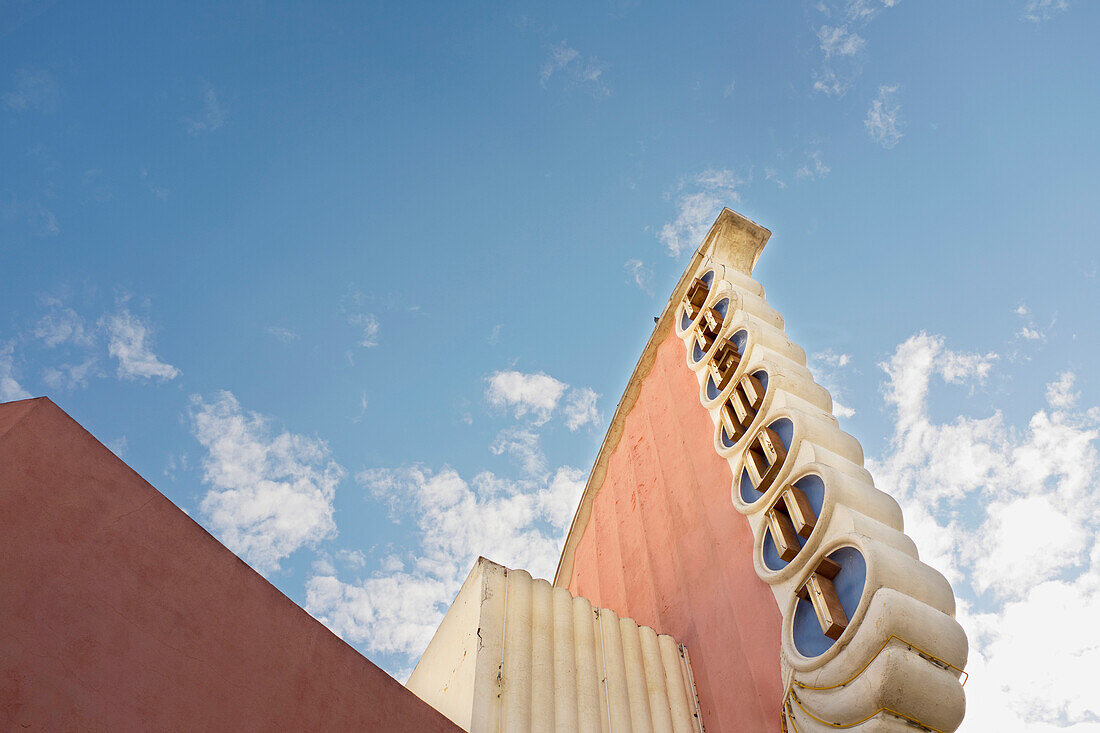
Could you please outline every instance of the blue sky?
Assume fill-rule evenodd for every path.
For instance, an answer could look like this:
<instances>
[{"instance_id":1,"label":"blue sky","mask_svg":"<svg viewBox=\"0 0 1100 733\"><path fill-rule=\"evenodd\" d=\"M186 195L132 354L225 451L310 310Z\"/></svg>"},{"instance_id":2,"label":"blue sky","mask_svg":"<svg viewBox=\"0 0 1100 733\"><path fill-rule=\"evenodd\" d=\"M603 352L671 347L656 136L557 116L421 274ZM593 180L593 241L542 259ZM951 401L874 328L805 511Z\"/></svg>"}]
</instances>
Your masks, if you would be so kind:
<instances>
[{"instance_id":1,"label":"blue sky","mask_svg":"<svg viewBox=\"0 0 1100 733\"><path fill-rule=\"evenodd\" d=\"M775 232L755 273L838 403L843 426L862 441L878 485L898 497L923 556L953 581L973 647L967 730L1100 731L1100 708L1089 682L1100 659L1100 554L1098 341L1095 337L1100 103L1100 7L1086 0L739 2L684 7L624 1L558 4L156 4L0 3L0 366L0 400L46 394L292 598L396 675L409 670L477 554L547 576L611 413L669 291L722 204L731 206Z\"/></svg>"}]
</instances>

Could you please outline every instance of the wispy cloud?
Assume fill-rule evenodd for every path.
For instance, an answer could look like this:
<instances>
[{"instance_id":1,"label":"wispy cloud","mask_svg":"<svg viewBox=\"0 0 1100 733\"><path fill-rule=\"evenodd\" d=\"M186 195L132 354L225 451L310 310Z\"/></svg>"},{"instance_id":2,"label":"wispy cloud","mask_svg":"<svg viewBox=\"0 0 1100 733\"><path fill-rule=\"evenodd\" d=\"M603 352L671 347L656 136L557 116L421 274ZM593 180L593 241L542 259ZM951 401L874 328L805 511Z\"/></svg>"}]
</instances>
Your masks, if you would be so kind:
<instances>
[{"instance_id":1,"label":"wispy cloud","mask_svg":"<svg viewBox=\"0 0 1100 733\"><path fill-rule=\"evenodd\" d=\"M569 385L542 372L534 373L524 373L514 370L494 372L488 379L486 398L490 405L511 409L517 419L530 414L536 424L543 424L549 420Z\"/></svg>"},{"instance_id":2,"label":"wispy cloud","mask_svg":"<svg viewBox=\"0 0 1100 733\"><path fill-rule=\"evenodd\" d=\"M132 314L126 307L122 306L115 314L104 317L101 322L107 333L109 355L118 361L117 375L121 378L132 380L154 378L164 381L173 379L181 373L177 368L162 361L153 353L151 328L148 322Z\"/></svg>"},{"instance_id":3,"label":"wispy cloud","mask_svg":"<svg viewBox=\"0 0 1100 733\"><path fill-rule=\"evenodd\" d=\"M0 402L31 398L31 394L25 390L17 380L14 362L14 343L0 341Z\"/></svg>"},{"instance_id":4,"label":"wispy cloud","mask_svg":"<svg viewBox=\"0 0 1100 733\"><path fill-rule=\"evenodd\" d=\"M844 370L852 362L849 354L836 352L831 349L827 349L813 354L810 360L815 380L830 392L833 399L833 412L836 417L843 418L850 418L856 414L855 410L840 402L842 396L840 385L844 375Z\"/></svg>"},{"instance_id":5,"label":"wispy cloud","mask_svg":"<svg viewBox=\"0 0 1100 733\"><path fill-rule=\"evenodd\" d=\"M348 323L356 327L362 331L358 342L361 347L370 348L378 346L379 340L380 323L375 315L371 313L355 314L349 316Z\"/></svg>"},{"instance_id":6,"label":"wispy cloud","mask_svg":"<svg viewBox=\"0 0 1100 733\"><path fill-rule=\"evenodd\" d=\"M814 181L822 179L830 172L830 168L822 161L822 154L819 150L810 152L808 161L795 172L796 179L810 181Z\"/></svg>"},{"instance_id":7,"label":"wispy cloud","mask_svg":"<svg viewBox=\"0 0 1100 733\"><path fill-rule=\"evenodd\" d=\"M1036 325L1035 320L1031 311L1026 304L1021 303L1013 312L1021 319L1021 325L1015 336L1025 341L1038 342L1045 341L1046 337L1046 333Z\"/></svg>"},{"instance_id":8,"label":"wispy cloud","mask_svg":"<svg viewBox=\"0 0 1100 733\"><path fill-rule=\"evenodd\" d=\"M821 56L821 64L813 73L813 91L828 96L840 97L845 95L861 72L867 44L865 38L859 34L882 10L895 6L899 0L822 0L814 8L831 22L818 25L814 31Z\"/></svg>"},{"instance_id":9,"label":"wispy cloud","mask_svg":"<svg viewBox=\"0 0 1100 733\"><path fill-rule=\"evenodd\" d=\"M508 566L525 568L538 578L552 576L559 549L584 485L584 473L564 466L544 481L509 481L486 471L467 481L446 465L437 472L421 466L364 470L355 477L371 498L402 510L400 517L415 517L414 546L405 558L386 557L385 567L362 581L346 582L333 573L315 575L307 583L306 609L348 641L364 644L371 653L399 655L398 667L407 668L425 648L474 561L481 555Z\"/></svg>"},{"instance_id":10,"label":"wispy cloud","mask_svg":"<svg viewBox=\"0 0 1100 733\"><path fill-rule=\"evenodd\" d=\"M865 121L865 125L872 139L881 146L888 149L894 147L903 135L901 130L903 123L900 104L896 101L897 85L883 85L878 88L878 94L869 107Z\"/></svg>"},{"instance_id":11,"label":"wispy cloud","mask_svg":"<svg viewBox=\"0 0 1100 733\"><path fill-rule=\"evenodd\" d=\"M524 473L532 477L540 477L545 475L548 466L546 457L541 447L541 440L539 434L530 427L510 427L501 431L490 446L490 452L496 455L508 454L515 459Z\"/></svg>"},{"instance_id":12,"label":"wispy cloud","mask_svg":"<svg viewBox=\"0 0 1100 733\"><path fill-rule=\"evenodd\" d=\"M57 217L53 212L36 200L28 200L17 197L13 194L0 207L0 211L6 219L23 221L28 227L32 235L38 237L53 237L58 235L61 230Z\"/></svg>"},{"instance_id":13,"label":"wispy cloud","mask_svg":"<svg viewBox=\"0 0 1100 733\"><path fill-rule=\"evenodd\" d=\"M228 547L262 573L278 571L281 561L300 548L314 545L337 534L332 512L335 490L345 474L323 440L273 429L271 419L254 412L245 412L232 392L222 391L208 401L197 395L191 398L190 418L193 434L207 452L202 462L204 483L210 487L200 505L207 526Z\"/></svg>"},{"instance_id":14,"label":"wispy cloud","mask_svg":"<svg viewBox=\"0 0 1100 733\"><path fill-rule=\"evenodd\" d=\"M93 342L92 334L86 325L84 319L73 309L64 305L60 298L44 297L41 303L49 309L36 323L31 332L32 336L40 341L48 348L53 348L66 343L82 346L90 346Z\"/></svg>"},{"instance_id":15,"label":"wispy cloud","mask_svg":"<svg viewBox=\"0 0 1100 733\"><path fill-rule=\"evenodd\" d=\"M193 116L185 120L185 126L188 134L194 136L219 129L225 125L227 120L226 111L213 86L208 83L204 85L201 97L202 105L198 112Z\"/></svg>"},{"instance_id":16,"label":"wispy cloud","mask_svg":"<svg viewBox=\"0 0 1100 733\"><path fill-rule=\"evenodd\" d=\"M884 455L866 462L880 488L897 498L905 511L906 529L921 549L922 558L942 572L953 584L959 597L959 618L971 641L966 717L977 730L1087 730L1100 714L1090 671L1100 664L1100 631L1093 621L1100 613L1100 503L1095 487L1100 469L1100 408L1078 409L1073 372L1064 372L1046 387L1047 405L1014 426L999 409L981 418L962 414L941 423L930 416L929 397L935 376L956 383L980 382L994 367L993 355L951 351L940 337L919 333L902 344L882 367L887 377L885 399L894 412L894 434Z\"/></svg>"},{"instance_id":17,"label":"wispy cloud","mask_svg":"<svg viewBox=\"0 0 1100 733\"><path fill-rule=\"evenodd\" d=\"M836 56L853 56L863 49L865 45L865 40L853 31L849 31L847 25L835 26L822 25L818 30L817 34L821 51L824 53L826 59Z\"/></svg>"},{"instance_id":18,"label":"wispy cloud","mask_svg":"<svg viewBox=\"0 0 1100 733\"><path fill-rule=\"evenodd\" d=\"M680 183L675 197L676 217L674 221L665 223L659 233L658 238L667 248L670 256L679 257L683 252L693 250L700 245L709 228L724 206L741 200L738 188L746 183L728 169L708 169Z\"/></svg>"},{"instance_id":19,"label":"wispy cloud","mask_svg":"<svg viewBox=\"0 0 1100 733\"><path fill-rule=\"evenodd\" d=\"M43 382L53 389L68 391L87 386L89 378L102 375L98 360L95 356L90 356L80 363L65 363L46 367L42 373Z\"/></svg>"},{"instance_id":20,"label":"wispy cloud","mask_svg":"<svg viewBox=\"0 0 1100 733\"><path fill-rule=\"evenodd\" d=\"M49 72L42 69L22 68L13 73L11 79L11 89L0 96L0 100L7 109L17 112L34 111L44 113L54 112L59 107L61 98L60 88L55 77Z\"/></svg>"},{"instance_id":21,"label":"wispy cloud","mask_svg":"<svg viewBox=\"0 0 1100 733\"><path fill-rule=\"evenodd\" d=\"M596 57L586 57L563 40L551 48L549 56L540 69L539 78L542 86L547 87L553 78L560 78L565 89L577 88L597 96L606 96L610 94L610 90L603 80L604 67Z\"/></svg>"},{"instance_id":22,"label":"wispy cloud","mask_svg":"<svg viewBox=\"0 0 1100 733\"><path fill-rule=\"evenodd\" d=\"M653 295L652 286L652 269L641 260L631 258L624 265L624 269L629 279L639 288L648 295Z\"/></svg>"},{"instance_id":23,"label":"wispy cloud","mask_svg":"<svg viewBox=\"0 0 1100 733\"><path fill-rule=\"evenodd\" d=\"M596 425L600 420L600 415L596 405L600 395L590 388L581 388L572 390L563 409L566 427L571 431L575 431L587 424Z\"/></svg>"},{"instance_id":24,"label":"wispy cloud","mask_svg":"<svg viewBox=\"0 0 1100 733\"><path fill-rule=\"evenodd\" d=\"M300 335L296 332L285 327L271 326L266 329L266 332L280 341L285 344L288 344L299 339Z\"/></svg>"},{"instance_id":25,"label":"wispy cloud","mask_svg":"<svg viewBox=\"0 0 1100 733\"><path fill-rule=\"evenodd\" d=\"M1068 0L1028 0L1024 7L1024 18L1033 22L1040 22L1048 20L1060 13L1068 10L1069 6Z\"/></svg>"}]
</instances>

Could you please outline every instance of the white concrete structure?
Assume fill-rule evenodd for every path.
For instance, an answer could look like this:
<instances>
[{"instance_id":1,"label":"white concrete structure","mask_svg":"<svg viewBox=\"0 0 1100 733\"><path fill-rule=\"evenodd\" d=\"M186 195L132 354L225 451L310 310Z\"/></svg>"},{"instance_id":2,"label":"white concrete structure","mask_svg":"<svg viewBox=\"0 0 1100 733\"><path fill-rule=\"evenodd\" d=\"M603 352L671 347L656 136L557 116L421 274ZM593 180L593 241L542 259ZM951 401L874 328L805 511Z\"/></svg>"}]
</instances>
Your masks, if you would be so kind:
<instances>
[{"instance_id":1,"label":"white concrete structure","mask_svg":"<svg viewBox=\"0 0 1100 733\"><path fill-rule=\"evenodd\" d=\"M950 584L937 571L920 562L915 544L903 533L901 510L893 499L877 489L864 465L860 442L841 430L832 412L831 396L809 375L804 351L786 337L781 316L765 302L763 288L748 275L766 237L725 237L725 232L764 230L726 208L716 222L701 249L709 255L695 263L674 316L676 332L685 341L687 365L697 373L701 400L715 424L714 449L729 461L733 476L730 501L749 520L756 540L752 555L757 575L770 585L784 618L780 650L785 687L784 724L789 730L812 732L838 729L868 731L957 730L966 707L960 679L968 651L966 636L954 618L955 600ZM724 238L740 247L707 247Z\"/></svg>"},{"instance_id":2,"label":"white concrete structure","mask_svg":"<svg viewBox=\"0 0 1100 733\"><path fill-rule=\"evenodd\" d=\"M534 580L524 570L510 570L480 557L406 684L409 689L470 733L564 733L578 731L589 733L702 733L687 654L670 636L660 635L606 609L594 609L589 602L543 580Z\"/></svg>"}]
</instances>

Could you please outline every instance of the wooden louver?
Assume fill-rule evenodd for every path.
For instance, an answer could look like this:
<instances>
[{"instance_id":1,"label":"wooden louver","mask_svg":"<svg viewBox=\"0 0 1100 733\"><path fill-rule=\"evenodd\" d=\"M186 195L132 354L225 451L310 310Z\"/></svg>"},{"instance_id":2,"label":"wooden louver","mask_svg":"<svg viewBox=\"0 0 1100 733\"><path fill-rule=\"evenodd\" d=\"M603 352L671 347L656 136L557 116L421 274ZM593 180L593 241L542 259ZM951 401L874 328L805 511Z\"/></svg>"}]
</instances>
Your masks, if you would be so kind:
<instances>
[{"instance_id":1,"label":"wooden louver","mask_svg":"<svg viewBox=\"0 0 1100 733\"><path fill-rule=\"evenodd\" d=\"M848 619L837 595L833 581L841 569L838 563L824 557L818 566L809 576L796 593L799 597L809 601L813 607L823 633L827 637L835 641L839 638L848 624Z\"/></svg>"}]
</instances>

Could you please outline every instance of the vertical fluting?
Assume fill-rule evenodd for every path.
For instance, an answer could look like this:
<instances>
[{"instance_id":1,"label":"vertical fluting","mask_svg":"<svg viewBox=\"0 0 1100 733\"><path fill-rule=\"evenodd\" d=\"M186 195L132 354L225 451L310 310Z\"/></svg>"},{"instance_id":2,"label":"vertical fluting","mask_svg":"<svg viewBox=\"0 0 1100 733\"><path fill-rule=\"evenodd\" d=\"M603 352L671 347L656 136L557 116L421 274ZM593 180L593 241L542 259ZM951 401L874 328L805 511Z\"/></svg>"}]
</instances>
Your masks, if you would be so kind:
<instances>
[{"instance_id":1,"label":"vertical fluting","mask_svg":"<svg viewBox=\"0 0 1100 733\"><path fill-rule=\"evenodd\" d=\"M507 578L508 600L502 683L502 731L525 730L531 717L532 663L532 580L530 574L522 570L511 570Z\"/></svg>"},{"instance_id":2,"label":"vertical fluting","mask_svg":"<svg viewBox=\"0 0 1100 733\"><path fill-rule=\"evenodd\" d=\"M694 702L688 698L691 693L690 688L685 685L685 676L682 671L683 660L680 655L678 646L672 637L664 635L657 638L663 670L669 695L669 704L672 715L674 729L675 733L691 733L696 729L693 724L694 714Z\"/></svg>"},{"instance_id":3,"label":"vertical fluting","mask_svg":"<svg viewBox=\"0 0 1100 733\"><path fill-rule=\"evenodd\" d=\"M553 625L553 675L554 730L560 733L572 733L578 729L578 672L573 622L574 608L572 595L564 588L552 588Z\"/></svg>"},{"instance_id":4,"label":"vertical fluting","mask_svg":"<svg viewBox=\"0 0 1100 733\"><path fill-rule=\"evenodd\" d=\"M647 692L649 700L649 707L654 733L673 733L673 728L666 681L656 633L650 627L639 627L638 633Z\"/></svg>"},{"instance_id":5,"label":"vertical fluting","mask_svg":"<svg viewBox=\"0 0 1100 733\"><path fill-rule=\"evenodd\" d=\"M532 582L532 608L531 709L529 730L533 733L552 733L554 729L554 637L552 587L547 581L539 579Z\"/></svg>"},{"instance_id":6,"label":"vertical fluting","mask_svg":"<svg viewBox=\"0 0 1100 733\"><path fill-rule=\"evenodd\" d=\"M577 730L581 733L600 733L606 730L606 714L604 710L605 704L602 693L603 688L601 671L600 650L595 625L595 615L589 602L585 598L577 597L572 599L573 614L572 618L577 672L576 682L577 700Z\"/></svg>"},{"instance_id":7,"label":"vertical fluting","mask_svg":"<svg viewBox=\"0 0 1100 733\"><path fill-rule=\"evenodd\" d=\"M632 722L629 695L627 690L625 666L623 656L621 630L617 613L608 609L599 609L599 628L604 649L605 676L611 729L615 731L632 731Z\"/></svg>"},{"instance_id":8,"label":"vertical fluting","mask_svg":"<svg viewBox=\"0 0 1100 733\"><path fill-rule=\"evenodd\" d=\"M624 666L626 673L626 684L630 707L632 724L631 730L636 733L653 733L648 691L640 640L638 626L631 618L622 618L619 623L623 653Z\"/></svg>"}]
</instances>

